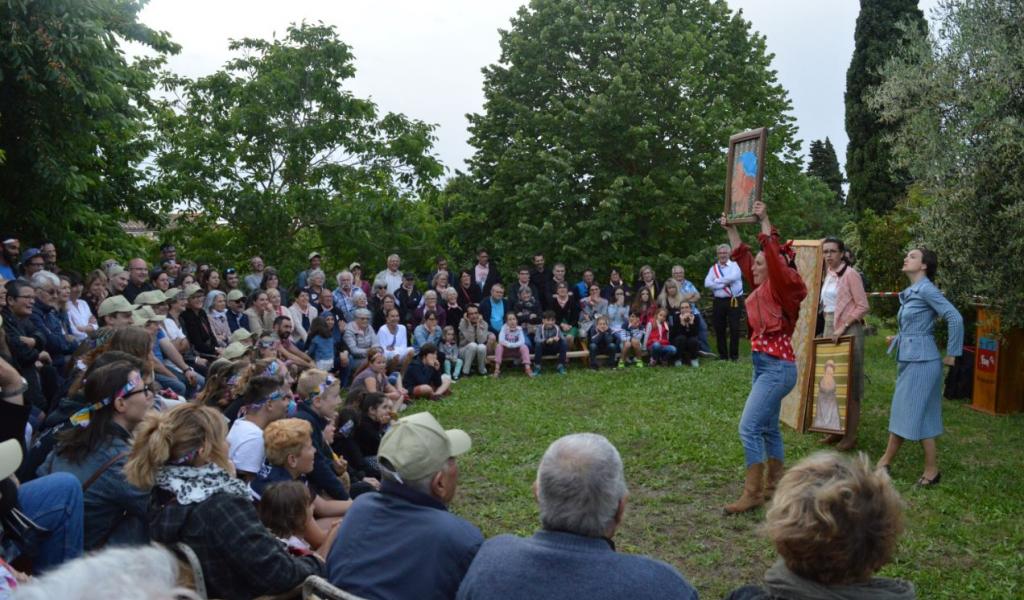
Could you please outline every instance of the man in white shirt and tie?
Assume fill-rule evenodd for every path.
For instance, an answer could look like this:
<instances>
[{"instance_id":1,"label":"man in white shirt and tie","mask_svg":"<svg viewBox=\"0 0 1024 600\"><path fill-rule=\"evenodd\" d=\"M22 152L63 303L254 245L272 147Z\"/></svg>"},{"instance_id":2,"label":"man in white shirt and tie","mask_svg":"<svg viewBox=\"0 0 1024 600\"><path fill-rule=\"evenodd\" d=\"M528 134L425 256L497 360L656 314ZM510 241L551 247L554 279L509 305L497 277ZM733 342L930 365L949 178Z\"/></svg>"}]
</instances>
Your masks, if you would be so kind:
<instances>
[{"instance_id":1,"label":"man in white shirt and tie","mask_svg":"<svg viewBox=\"0 0 1024 600\"><path fill-rule=\"evenodd\" d=\"M712 289L714 294L712 319L717 339L717 345L720 359L738 361L740 326L740 318L742 314L743 294L743 286L741 270L737 264L730 260L731 250L730 245L722 244L716 250L717 260L709 270L705 280L705 287ZM726 330L727 324L729 331L728 347L726 343Z\"/></svg>"}]
</instances>

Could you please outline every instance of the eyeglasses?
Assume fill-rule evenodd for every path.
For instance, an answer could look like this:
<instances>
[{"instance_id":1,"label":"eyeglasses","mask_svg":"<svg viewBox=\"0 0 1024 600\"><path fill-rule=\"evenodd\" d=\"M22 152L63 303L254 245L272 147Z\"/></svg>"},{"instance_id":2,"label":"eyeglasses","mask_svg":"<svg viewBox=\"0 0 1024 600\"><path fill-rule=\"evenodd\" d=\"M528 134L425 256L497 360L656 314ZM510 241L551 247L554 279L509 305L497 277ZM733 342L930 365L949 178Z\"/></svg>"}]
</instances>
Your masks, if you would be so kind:
<instances>
[{"instance_id":1,"label":"eyeglasses","mask_svg":"<svg viewBox=\"0 0 1024 600\"><path fill-rule=\"evenodd\" d=\"M28 299L33 300L35 299L35 295L17 295L19 296L15 296L15 299Z\"/></svg>"},{"instance_id":2,"label":"eyeglasses","mask_svg":"<svg viewBox=\"0 0 1024 600\"><path fill-rule=\"evenodd\" d=\"M158 391L157 385L150 383L152 384L145 385L144 387L133 390L125 394L124 398L127 398L136 394L142 393L147 395L151 395L155 396Z\"/></svg>"}]
</instances>

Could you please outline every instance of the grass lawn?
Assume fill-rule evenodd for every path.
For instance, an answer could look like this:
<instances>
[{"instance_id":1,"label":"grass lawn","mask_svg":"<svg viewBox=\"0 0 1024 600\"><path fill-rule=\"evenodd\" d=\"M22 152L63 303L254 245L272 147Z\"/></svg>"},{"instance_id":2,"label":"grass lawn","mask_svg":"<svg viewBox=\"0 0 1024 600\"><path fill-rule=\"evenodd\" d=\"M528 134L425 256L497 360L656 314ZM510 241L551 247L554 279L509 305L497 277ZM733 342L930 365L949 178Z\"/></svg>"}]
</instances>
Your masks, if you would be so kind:
<instances>
[{"instance_id":1,"label":"grass lawn","mask_svg":"<svg viewBox=\"0 0 1024 600\"><path fill-rule=\"evenodd\" d=\"M458 382L454 397L440 403L418 403L414 410L429 409L447 427L465 429L473 437L474 449L460 460L460 488L452 509L480 527L487 537L509 532L527 536L539 527L539 518L531 487L540 457L550 442L567 433L589 431L606 435L622 453L631 497L625 520L615 539L620 552L647 554L673 564L707 598L719 598L738 584L756 583L774 560L774 548L757 532L765 511L724 518L720 507L739 496L743 474L743 453L735 430L750 383L749 347L738 364L703 361L700 368L603 370L596 373L574 366L565 377L556 375L550 365L541 377L530 380L509 367L500 381L475 377ZM907 528L894 561L880 574L913 580L921 598L1024 598L1024 416L996 418L972 411L962 402L943 401L945 435L938 441L942 483L934 489L912 488L923 467L920 445L907 443L893 466L893 478L905 501ZM885 355L882 335L867 339L867 386L859 448L877 460L886 443L889 404L895 381L895 362ZM817 434L802 435L782 427L790 464L820 448Z\"/></svg>"}]
</instances>

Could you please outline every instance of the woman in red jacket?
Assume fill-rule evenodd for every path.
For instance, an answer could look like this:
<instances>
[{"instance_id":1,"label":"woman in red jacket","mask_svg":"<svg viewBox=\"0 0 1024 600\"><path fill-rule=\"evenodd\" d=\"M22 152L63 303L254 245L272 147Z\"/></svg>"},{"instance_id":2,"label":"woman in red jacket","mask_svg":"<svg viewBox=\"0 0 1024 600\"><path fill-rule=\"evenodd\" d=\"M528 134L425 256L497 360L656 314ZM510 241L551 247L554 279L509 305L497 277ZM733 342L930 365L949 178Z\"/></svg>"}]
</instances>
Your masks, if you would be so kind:
<instances>
[{"instance_id":1,"label":"woman in red jacket","mask_svg":"<svg viewBox=\"0 0 1024 600\"><path fill-rule=\"evenodd\" d=\"M724 214L720 222L726 230L733 250L732 258L740 267L744 278L753 289L746 302L754 372L752 388L747 398L739 426L739 436L745 452L746 476L742 497L723 508L727 514L745 512L763 504L766 496L770 496L782 475L784 454L783 443L778 424L782 399L792 390L796 381L795 356L791 341L799 313L800 304L808 291L793 263L795 255L789 245L781 246L778 233L770 224L765 203L755 202L754 213L760 221L761 232L758 238L762 250L754 258L748 246L743 243L735 226L727 225Z\"/></svg>"}]
</instances>

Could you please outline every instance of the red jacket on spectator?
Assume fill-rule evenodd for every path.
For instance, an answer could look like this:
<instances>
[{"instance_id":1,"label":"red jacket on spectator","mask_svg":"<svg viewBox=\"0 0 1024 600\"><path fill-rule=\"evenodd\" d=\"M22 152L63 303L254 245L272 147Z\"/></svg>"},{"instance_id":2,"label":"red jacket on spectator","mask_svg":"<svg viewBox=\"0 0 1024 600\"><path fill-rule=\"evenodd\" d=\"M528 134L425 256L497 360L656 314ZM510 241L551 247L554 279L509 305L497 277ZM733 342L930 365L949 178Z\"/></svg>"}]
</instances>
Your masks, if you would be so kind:
<instances>
[{"instance_id":1,"label":"red jacket on spectator","mask_svg":"<svg viewBox=\"0 0 1024 600\"><path fill-rule=\"evenodd\" d=\"M806 286L797 270L789 267L781 251L778 232L773 229L771 237L759 233L758 239L766 259L767 271L767 280L758 285L754 284L752 269L754 258L746 244L742 244L733 251L732 258L740 267L744 278L753 290L745 301L749 324L749 334L752 339L771 333L781 333L790 337L795 329L801 302L807 294Z\"/></svg>"},{"instance_id":2,"label":"red jacket on spectator","mask_svg":"<svg viewBox=\"0 0 1024 600\"><path fill-rule=\"evenodd\" d=\"M646 344L647 348L651 348L654 343L659 343L663 346L667 345L671 345L669 329L669 325L667 321L662 322L660 326L657 323L653 318L650 323L650 329L647 336Z\"/></svg>"}]
</instances>

